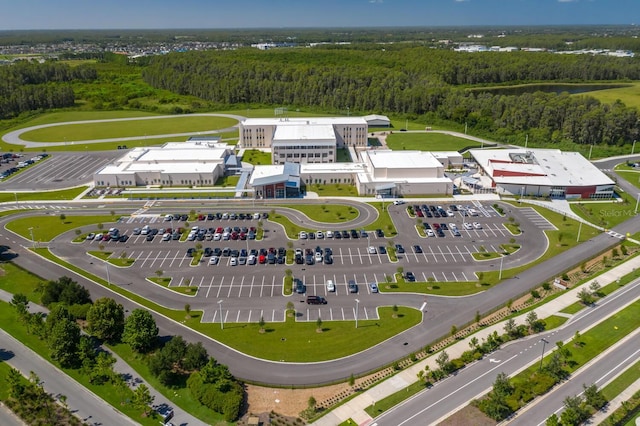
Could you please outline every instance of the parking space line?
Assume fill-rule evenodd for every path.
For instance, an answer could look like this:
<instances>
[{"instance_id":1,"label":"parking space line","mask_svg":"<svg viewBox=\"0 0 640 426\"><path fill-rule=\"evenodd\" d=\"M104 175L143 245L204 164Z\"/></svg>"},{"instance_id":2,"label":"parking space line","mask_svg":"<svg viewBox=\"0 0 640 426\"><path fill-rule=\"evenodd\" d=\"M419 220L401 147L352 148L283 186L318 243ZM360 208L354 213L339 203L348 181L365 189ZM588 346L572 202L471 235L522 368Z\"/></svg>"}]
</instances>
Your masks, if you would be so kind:
<instances>
[{"instance_id":1,"label":"parking space line","mask_svg":"<svg viewBox=\"0 0 640 426\"><path fill-rule=\"evenodd\" d=\"M275 296L274 295L275 283L275 276L273 276L272 279L271 293L271 297Z\"/></svg>"},{"instance_id":2,"label":"parking space line","mask_svg":"<svg viewBox=\"0 0 640 426\"><path fill-rule=\"evenodd\" d=\"M252 275L252 277L250 287L249 297L253 296L252 295L252 292L254 287L255 275Z\"/></svg>"},{"instance_id":3,"label":"parking space line","mask_svg":"<svg viewBox=\"0 0 640 426\"><path fill-rule=\"evenodd\" d=\"M342 320L345 321L345 317L344 308L341 308ZM356 308L351 308L354 309Z\"/></svg>"},{"instance_id":4,"label":"parking space line","mask_svg":"<svg viewBox=\"0 0 640 426\"><path fill-rule=\"evenodd\" d=\"M455 274L455 272L451 271L453 272L451 272L454 278L454 281L458 282L459 280Z\"/></svg>"},{"instance_id":5,"label":"parking space line","mask_svg":"<svg viewBox=\"0 0 640 426\"><path fill-rule=\"evenodd\" d=\"M151 255L151 252L149 252L149 253L143 262L142 261L141 268L144 267L144 266Z\"/></svg>"},{"instance_id":6,"label":"parking space line","mask_svg":"<svg viewBox=\"0 0 640 426\"><path fill-rule=\"evenodd\" d=\"M236 322L240 322L239 319L240 319L240 315L241 311L239 309L237 312Z\"/></svg>"},{"instance_id":7,"label":"parking space line","mask_svg":"<svg viewBox=\"0 0 640 426\"><path fill-rule=\"evenodd\" d=\"M448 281L446 276L444 272L442 272L443 278L444 278L444 282L447 282Z\"/></svg>"},{"instance_id":8,"label":"parking space line","mask_svg":"<svg viewBox=\"0 0 640 426\"><path fill-rule=\"evenodd\" d=\"M435 281L438 282L438 279L436 275L435 276L435 272L432 271L432 274Z\"/></svg>"},{"instance_id":9,"label":"parking space line","mask_svg":"<svg viewBox=\"0 0 640 426\"><path fill-rule=\"evenodd\" d=\"M222 276L220 282L216 296L217 299L221 298L220 297L220 293L222 289L224 280L224 278L226 277Z\"/></svg>"},{"instance_id":10,"label":"parking space line","mask_svg":"<svg viewBox=\"0 0 640 426\"><path fill-rule=\"evenodd\" d=\"M186 258L186 254L185 253L181 259L180 258L180 262L178 266L179 267L183 266L182 265L182 264Z\"/></svg>"},{"instance_id":11,"label":"parking space line","mask_svg":"<svg viewBox=\"0 0 640 426\"><path fill-rule=\"evenodd\" d=\"M431 246L429 246L429 249L434 259L434 263L435 261L437 264L437 259L435 254Z\"/></svg>"},{"instance_id":12,"label":"parking space line","mask_svg":"<svg viewBox=\"0 0 640 426\"><path fill-rule=\"evenodd\" d=\"M276 311L275 309L273 310L272 311L272 315L271 322L275 322L276 321L275 317Z\"/></svg>"},{"instance_id":13,"label":"parking space line","mask_svg":"<svg viewBox=\"0 0 640 426\"><path fill-rule=\"evenodd\" d=\"M461 252L459 247L457 245L456 248L458 252L463 260L464 261L465 257L464 259L464 254Z\"/></svg>"},{"instance_id":14,"label":"parking space line","mask_svg":"<svg viewBox=\"0 0 640 426\"><path fill-rule=\"evenodd\" d=\"M214 279L214 276L212 276L206 293L205 298L207 298L209 297L209 293L212 287Z\"/></svg>"},{"instance_id":15,"label":"parking space line","mask_svg":"<svg viewBox=\"0 0 640 426\"><path fill-rule=\"evenodd\" d=\"M423 280L424 282L428 282L428 280L424 272L422 272Z\"/></svg>"},{"instance_id":16,"label":"parking space line","mask_svg":"<svg viewBox=\"0 0 640 426\"><path fill-rule=\"evenodd\" d=\"M353 259L351 251L351 250L350 246L348 249L350 262L353 266Z\"/></svg>"},{"instance_id":17,"label":"parking space line","mask_svg":"<svg viewBox=\"0 0 640 426\"><path fill-rule=\"evenodd\" d=\"M227 298L230 298L231 296L231 292L233 287L233 283L235 279L235 275L232 275L231 278L231 282L229 286L229 290L228 293Z\"/></svg>"},{"instance_id":18,"label":"parking space line","mask_svg":"<svg viewBox=\"0 0 640 426\"><path fill-rule=\"evenodd\" d=\"M438 248L442 256L445 263L447 263L448 262L445 255L440 246L438 246Z\"/></svg>"},{"instance_id":19,"label":"parking space line","mask_svg":"<svg viewBox=\"0 0 640 426\"><path fill-rule=\"evenodd\" d=\"M223 322L226 323L228 322L227 318L229 313L229 310L225 310L227 311L224 311L224 317Z\"/></svg>"},{"instance_id":20,"label":"parking space line","mask_svg":"<svg viewBox=\"0 0 640 426\"><path fill-rule=\"evenodd\" d=\"M158 253L152 262L150 266L151 269L155 263L158 259L161 253L162 252L158 252Z\"/></svg>"},{"instance_id":21,"label":"parking space line","mask_svg":"<svg viewBox=\"0 0 640 426\"><path fill-rule=\"evenodd\" d=\"M264 287L265 276L263 274L262 279L260 290L260 297L263 297L263 293Z\"/></svg>"},{"instance_id":22,"label":"parking space line","mask_svg":"<svg viewBox=\"0 0 640 426\"><path fill-rule=\"evenodd\" d=\"M363 308L365 319L368 320L369 318L366 308L367 307Z\"/></svg>"},{"instance_id":23,"label":"parking space line","mask_svg":"<svg viewBox=\"0 0 640 426\"><path fill-rule=\"evenodd\" d=\"M464 278L464 281L470 281L467 277L465 273L463 272L465 271L460 271Z\"/></svg>"},{"instance_id":24,"label":"parking space line","mask_svg":"<svg viewBox=\"0 0 640 426\"><path fill-rule=\"evenodd\" d=\"M169 267L173 267L172 266L174 262L177 258L179 254L179 251L176 251L176 252L173 256L169 265Z\"/></svg>"},{"instance_id":25,"label":"parking space line","mask_svg":"<svg viewBox=\"0 0 640 426\"><path fill-rule=\"evenodd\" d=\"M334 320L333 315L333 309L329 309L330 317L330 321L333 321Z\"/></svg>"}]
</instances>

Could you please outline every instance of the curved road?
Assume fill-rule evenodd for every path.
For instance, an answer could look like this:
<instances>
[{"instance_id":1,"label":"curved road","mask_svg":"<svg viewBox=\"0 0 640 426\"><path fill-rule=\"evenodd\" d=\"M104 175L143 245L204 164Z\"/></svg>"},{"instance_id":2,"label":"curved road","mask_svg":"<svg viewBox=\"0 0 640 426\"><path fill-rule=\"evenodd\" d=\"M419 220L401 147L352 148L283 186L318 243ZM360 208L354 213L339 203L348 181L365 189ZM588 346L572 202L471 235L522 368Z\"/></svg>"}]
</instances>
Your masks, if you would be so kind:
<instances>
[{"instance_id":1,"label":"curved road","mask_svg":"<svg viewBox=\"0 0 640 426\"><path fill-rule=\"evenodd\" d=\"M234 119L240 121L246 118L242 116L229 114L199 113L198 114L180 115L156 116L124 118L76 121L57 123L43 124L20 129L7 133L1 138L4 142L17 145L22 145L28 148L36 148L54 146L67 145L69 141L51 142L36 142L23 140L20 136L24 133L34 130L50 127L78 124L82 124L139 120L147 120L190 117L199 116L224 117ZM220 129L215 129L207 131L174 133L175 134L153 135L143 137L138 136L128 137L73 141L78 143L89 144L111 142L124 142L132 140L151 139L184 136L196 136L208 133L222 133L236 130L235 127Z\"/></svg>"}]
</instances>

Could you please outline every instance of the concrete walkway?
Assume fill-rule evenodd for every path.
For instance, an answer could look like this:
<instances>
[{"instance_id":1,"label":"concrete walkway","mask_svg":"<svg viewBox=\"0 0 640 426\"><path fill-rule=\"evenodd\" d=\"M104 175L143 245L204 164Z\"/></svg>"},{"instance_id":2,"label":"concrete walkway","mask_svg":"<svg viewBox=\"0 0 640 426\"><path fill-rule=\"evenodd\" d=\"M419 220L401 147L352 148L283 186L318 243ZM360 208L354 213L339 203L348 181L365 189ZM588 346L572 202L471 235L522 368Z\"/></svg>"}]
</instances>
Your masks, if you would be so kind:
<instances>
[{"instance_id":1,"label":"concrete walkway","mask_svg":"<svg viewBox=\"0 0 640 426\"><path fill-rule=\"evenodd\" d=\"M606 407L602 410L597 411L589 420L589 424L593 424L596 425L600 424L614 412L619 408L620 408L623 402L629 400L634 394L640 390L640 378L624 390L616 397L608 403ZM638 420L635 424L640 424Z\"/></svg>"},{"instance_id":2,"label":"concrete walkway","mask_svg":"<svg viewBox=\"0 0 640 426\"><path fill-rule=\"evenodd\" d=\"M337 408L312 424L319 426L332 426L345 421L350 418L357 424L368 424L372 419L363 409L382 399L403 389L417 381L417 374L428 365L431 370L438 368L436 361L438 352L404 370L361 394ZM579 300L577 295L581 289L596 281L603 287L640 267L640 255L622 264L605 272L594 279L588 281L584 284L567 291L562 295L534 310L539 318L543 319L552 315L556 315L563 309ZM503 333L504 321L487 327L486 327L446 348L450 359L459 358L463 352L469 349L469 341L474 337L481 341L494 332ZM526 313L515 318L516 324L526 324ZM568 315L560 312L560 317Z\"/></svg>"}]
</instances>

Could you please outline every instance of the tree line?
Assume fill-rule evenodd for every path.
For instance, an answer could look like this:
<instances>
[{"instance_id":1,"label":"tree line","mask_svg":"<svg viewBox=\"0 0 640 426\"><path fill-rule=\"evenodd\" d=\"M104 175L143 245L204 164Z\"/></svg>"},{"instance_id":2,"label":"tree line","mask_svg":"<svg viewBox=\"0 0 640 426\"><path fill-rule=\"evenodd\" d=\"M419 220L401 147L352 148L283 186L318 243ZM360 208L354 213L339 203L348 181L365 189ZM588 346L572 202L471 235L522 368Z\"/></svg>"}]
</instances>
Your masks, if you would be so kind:
<instances>
[{"instance_id":1,"label":"tree line","mask_svg":"<svg viewBox=\"0 0 640 426\"><path fill-rule=\"evenodd\" d=\"M71 85L71 81L89 81L97 79L97 72L94 66L86 65L73 67L53 61L49 61L41 64L29 61L18 61L13 64L0 67L0 119L15 117L23 112L44 109L59 108L73 106L75 102L75 96Z\"/></svg>"},{"instance_id":2,"label":"tree line","mask_svg":"<svg viewBox=\"0 0 640 426\"><path fill-rule=\"evenodd\" d=\"M183 95L192 95L222 105L250 104L255 105L284 105L294 107L314 107L326 110L371 113L396 113L427 122L434 118L461 123L500 140L530 132L533 139L584 144L625 144L638 137L638 111L619 102L612 105L604 104L588 96L573 97L562 93L527 93L520 95L503 95L465 89L472 86L517 83L532 81L624 81L640 79L640 62L631 58L522 52L473 54L420 48L391 46L387 48L360 45L356 48L281 49L265 52L253 50L177 53L155 58L142 70L144 80L154 87Z\"/></svg>"},{"instance_id":3,"label":"tree line","mask_svg":"<svg viewBox=\"0 0 640 426\"><path fill-rule=\"evenodd\" d=\"M146 386L141 385L130 391L122 376L113 370L116 359L109 353L100 348L101 343L117 344L123 342L146 360L150 371L164 385L170 388L188 388L194 400L223 415L227 421L234 421L239 416L244 397L244 389L226 367L210 357L201 342L187 343L179 336L174 336L163 343L158 336L159 330L151 313L144 309L135 309L125 318L124 306L109 298L101 298L92 303L86 289L67 277L62 277L58 280L51 280L42 287L41 302L51 310L48 315L29 312L27 297L21 294L14 295L11 304L16 311L19 321L25 325L28 333L36 336L47 343L51 358L59 363L62 368L79 369L94 385L112 384L123 396L123 402L128 401L148 415L153 398ZM85 326L83 330L80 325L80 320Z\"/></svg>"}]
</instances>

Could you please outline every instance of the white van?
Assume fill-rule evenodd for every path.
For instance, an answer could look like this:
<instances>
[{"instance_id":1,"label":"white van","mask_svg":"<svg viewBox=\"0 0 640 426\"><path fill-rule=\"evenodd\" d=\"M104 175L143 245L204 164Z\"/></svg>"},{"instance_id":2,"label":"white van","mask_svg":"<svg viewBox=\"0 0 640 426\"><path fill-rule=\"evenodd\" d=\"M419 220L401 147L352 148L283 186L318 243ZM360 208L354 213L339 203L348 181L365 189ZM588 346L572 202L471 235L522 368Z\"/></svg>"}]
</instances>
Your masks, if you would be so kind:
<instances>
[{"instance_id":1,"label":"white van","mask_svg":"<svg viewBox=\"0 0 640 426\"><path fill-rule=\"evenodd\" d=\"M334 236L333 231L327 231L326 233L326 237L329 238L333 238Z\"/></svg>"}]
</instances>

